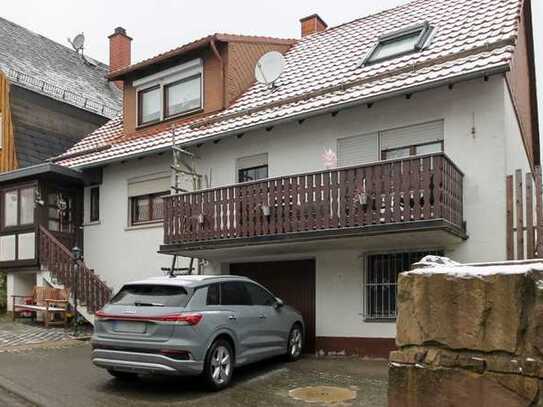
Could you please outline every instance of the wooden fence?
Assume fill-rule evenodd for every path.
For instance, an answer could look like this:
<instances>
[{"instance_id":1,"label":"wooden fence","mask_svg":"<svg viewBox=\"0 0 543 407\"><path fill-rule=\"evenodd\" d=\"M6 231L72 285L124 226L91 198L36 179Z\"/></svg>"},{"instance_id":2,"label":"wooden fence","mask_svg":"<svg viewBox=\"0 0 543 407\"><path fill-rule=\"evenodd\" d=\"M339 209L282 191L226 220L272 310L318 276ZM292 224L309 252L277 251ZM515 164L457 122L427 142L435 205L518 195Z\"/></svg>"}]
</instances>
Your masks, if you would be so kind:
<instances>
[{"instance_id":1,"label":"wooden fence","mask_svg":"<svg viewBox=\"0 0 543 407\"><path fill-rule=\"evenodd\" d=\"M543 257L543 227L542 178L541 167L536 167L534 174L528 173L523 175L522 170L516 170L514 176L510 175L506 177L506 221L507 229L506 236L507 260L522 260Z\"/></svg>"}]
</instances>

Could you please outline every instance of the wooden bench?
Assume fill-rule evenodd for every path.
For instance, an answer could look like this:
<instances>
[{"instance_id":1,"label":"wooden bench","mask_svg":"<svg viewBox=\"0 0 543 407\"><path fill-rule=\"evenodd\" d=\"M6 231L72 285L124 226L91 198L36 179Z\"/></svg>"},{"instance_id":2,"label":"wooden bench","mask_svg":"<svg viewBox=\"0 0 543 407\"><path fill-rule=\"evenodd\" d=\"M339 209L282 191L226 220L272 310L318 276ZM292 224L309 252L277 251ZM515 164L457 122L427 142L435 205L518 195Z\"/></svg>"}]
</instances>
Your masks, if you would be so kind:
<instances>
[{"instance_id":1,"label":"wooden bench","mask_svg":"<svg viewBox=\"0 0 543 407\"><path fill-rule=\"evenodd\" d=\"M18 314L30 312L35 313L40 312L44 312L44 324L46 328L53 325L63 324L66 328L69 300L68 290L46 287L34 287L31 296L20 296L12 295L13 313L14 322ZM50 316L57 314L62 314L62 321L58 322L54 322L50 321Z\"/></svg>"}]
</instances>

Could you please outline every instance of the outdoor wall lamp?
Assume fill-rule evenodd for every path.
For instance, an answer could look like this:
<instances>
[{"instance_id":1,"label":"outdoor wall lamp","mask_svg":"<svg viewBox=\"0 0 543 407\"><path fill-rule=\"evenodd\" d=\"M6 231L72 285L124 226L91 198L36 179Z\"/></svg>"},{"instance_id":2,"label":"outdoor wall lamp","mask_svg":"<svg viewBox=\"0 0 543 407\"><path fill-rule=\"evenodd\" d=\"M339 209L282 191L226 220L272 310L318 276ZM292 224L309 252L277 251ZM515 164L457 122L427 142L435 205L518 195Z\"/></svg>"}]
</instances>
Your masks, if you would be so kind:
<instances>
[{"instance_id":1,"label":"outdoor wall lamp","mask_svg":"<svg viewBox=\"0 0 543 407\"><path fill-rule=\"evenodd\" d=\"M270 216L270 207L266 205L262 205L261 207L263 215L267 217Z\"/></svg>"},{"instance_id":2,"label":"outdoor wall lamp","mask_svg":"<svg viewBox=\"0 0 543 407\"><path fill-rule=\"evenodd\" d=\"M81 259L82 252L80 248L78 246L74 246L72 250L72 254L74 258L76 261Z\"/></svg>"}]
</instances>

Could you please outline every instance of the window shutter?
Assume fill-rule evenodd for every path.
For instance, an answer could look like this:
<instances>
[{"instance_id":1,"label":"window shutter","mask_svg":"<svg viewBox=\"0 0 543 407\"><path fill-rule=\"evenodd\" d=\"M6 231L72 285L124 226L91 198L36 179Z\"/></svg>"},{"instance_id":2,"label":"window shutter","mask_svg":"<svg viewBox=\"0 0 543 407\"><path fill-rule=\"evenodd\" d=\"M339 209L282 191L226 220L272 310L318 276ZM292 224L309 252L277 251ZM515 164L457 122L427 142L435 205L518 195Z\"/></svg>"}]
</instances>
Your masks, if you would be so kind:
<instances>
[{"instance_id":1,"label":"window shutter","mask_svg":"<svg viewBox=\"0 0 543 407\"><path fill-rule=\"evenodd\" d=\"M385 150L407 146L432 142L441 141L444 139L444 121L441 120L431 122L412 126L383 131L381 133L381 150Z\"/></svg>"},{"instance_id":2,"label":"window shutter","mask_svg":"<svg viewBox=\"0 0 543 407\"><path fill-rule=\"evenodd\" d=\"M250 156L239 158L237 160L237 170L257 167L268 165L268 153Z\"/></svg>"},{"instance_id":3,"label":"window shutter","mask_svg":"<svg viewBox=\"0 0 543 407\"><path fill-rule=\"evenodd\" d=\"M370 133L372 134L360 135L338 139L337 144L337 148L338 166L343 167L374 162L378 161L378 133Z\"/></svg>"},{"instance_id":4,"label":"window shutter","mask_svg":"<svg viewBox=\"0 0 543 407\"><path fill-rule=\"evenodd\" d=\"M147 179L143 180L133 181L129 181L128 186L128 196L131 197L149 194L164 192L168 192L170 189L170 176L162 176L160 177Z\"/></svg>"}]
</instances>

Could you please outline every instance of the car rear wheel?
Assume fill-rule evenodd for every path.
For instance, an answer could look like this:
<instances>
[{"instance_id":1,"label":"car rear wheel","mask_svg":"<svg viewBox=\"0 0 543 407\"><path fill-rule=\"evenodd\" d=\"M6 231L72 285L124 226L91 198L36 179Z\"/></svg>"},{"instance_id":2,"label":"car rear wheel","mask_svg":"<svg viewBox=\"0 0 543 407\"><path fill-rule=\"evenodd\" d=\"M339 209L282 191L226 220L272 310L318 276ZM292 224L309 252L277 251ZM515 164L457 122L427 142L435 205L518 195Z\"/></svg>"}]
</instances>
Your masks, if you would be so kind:
<instances>
[{"instance_id":1,"label":"car rear wheel","mask_svg":"<svg viewBox=\"0 0 543 407\"><path fill-rule=\"evenodd\" d=\"M125 381L134 380L138 378L138 374L129 372L117 371L112 369L108 369L109 374L117 379Z\"/></svg>"},{"instance_id":2,"label":"car rear wheel","mask_svg":"<svg viewBox=\"0 0 543 407\"><path fill-rule=\"evenodd\" d=\"M204 376L210 388L215 391L221 390L229 385L232 377L234 365L234 354L230 343L223 339L219 339L213 343L206 356L204 371Z\"/></svg>"},{"instance_id":3,"label":"car rear wheel","mask_svg":"<svg viewBox=\"0 0 543 407\"><path fill-rule=\"evenodd\" d=\"M303 349L303 332L302 328L299 324L295 324L292 328L289 335L287 351L287 359L290 361L296 361L301 357Z\"/></svg>"}]
</instances>

